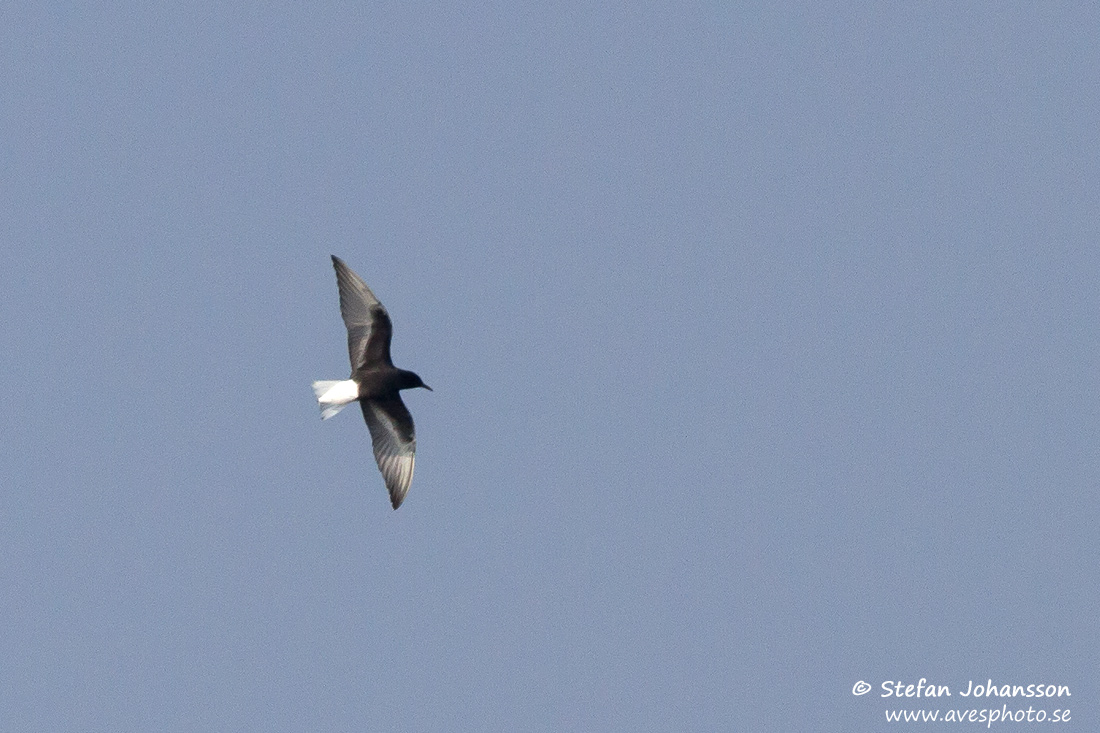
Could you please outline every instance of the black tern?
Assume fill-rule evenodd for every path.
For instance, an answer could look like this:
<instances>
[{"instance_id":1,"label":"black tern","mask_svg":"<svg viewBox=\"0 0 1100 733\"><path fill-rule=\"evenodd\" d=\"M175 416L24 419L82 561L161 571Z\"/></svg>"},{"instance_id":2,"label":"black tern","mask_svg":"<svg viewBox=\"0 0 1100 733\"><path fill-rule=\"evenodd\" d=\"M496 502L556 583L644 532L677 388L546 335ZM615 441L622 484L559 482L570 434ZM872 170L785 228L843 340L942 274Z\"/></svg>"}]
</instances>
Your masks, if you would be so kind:
<instances>
[{"instance_id":1,"label":"black tern","mask_svg":"<svg viewBox=\"0 0 1100 733\"><path fill-rule=\"evenodd\" d=\"M371 435L375 458L386 485L394 511L403 503L413 477L416 445L413 419L400 396L400 390L422 387L431 390L416 373L394 367L390 353L392 322L387 312L362 279L334 254L332 260L338 283L341 314L348 332L348 347L352 370L350 379L315 381L312 386L320 407L322 419L329 419L351 402L358 401Z\"/></svg>"}]
</instances>

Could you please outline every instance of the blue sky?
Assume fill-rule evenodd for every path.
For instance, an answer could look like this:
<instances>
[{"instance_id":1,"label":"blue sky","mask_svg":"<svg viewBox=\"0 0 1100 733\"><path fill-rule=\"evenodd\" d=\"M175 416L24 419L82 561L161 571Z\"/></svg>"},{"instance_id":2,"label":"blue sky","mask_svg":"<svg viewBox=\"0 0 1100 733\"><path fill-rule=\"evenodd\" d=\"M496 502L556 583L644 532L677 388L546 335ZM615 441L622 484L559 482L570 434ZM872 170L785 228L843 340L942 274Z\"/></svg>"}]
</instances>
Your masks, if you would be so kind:
<instances>
[{"instance_id":1,"label":"blue sky","mask_svg":"<svg viewBox=\"0 0 1100 733\"><path fill-rule=\"evenodd\" d=\"M0 718L10 730L755 730L882 730L885 709L979 706L958 694L970 682L1068 684L1073 698L1011 703L1074 710L1068 729L1090 729L1097 717L1100 436L1100 165L1097 129L1100 11L1086 3L773 4L462 4L12 3L0 12L0 186L3 401L0 467ZM392 512L358 411L322 423L309 384L349 373L330 252L359 272L392 314L396 365L417 371L435 391L405 393L419 435L417 473L403 508ZM881 700L880 682L926 678L956 690L949 703ZM876 686L872 695L851 695L858 679Z\"/></svg>"}]
</instances>

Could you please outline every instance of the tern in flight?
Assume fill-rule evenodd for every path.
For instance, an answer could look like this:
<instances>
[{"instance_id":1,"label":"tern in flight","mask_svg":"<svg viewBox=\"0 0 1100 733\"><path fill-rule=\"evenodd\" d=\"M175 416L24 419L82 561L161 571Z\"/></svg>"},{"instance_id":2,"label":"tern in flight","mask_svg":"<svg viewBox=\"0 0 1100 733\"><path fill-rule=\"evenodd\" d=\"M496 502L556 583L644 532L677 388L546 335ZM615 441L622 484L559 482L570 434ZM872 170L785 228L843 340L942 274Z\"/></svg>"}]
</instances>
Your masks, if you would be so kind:
<instances>
[{"instance_id":1,"label":"tern in flight","mask_svg":"<svg viewBox=\"0 0 1100 733\"><path fill-rule=\"evenodd\" d=\"M401 505L410 487L414 472L416 440L413 420L400 395L400 390L422 387L431 390L416 373L394 367L390 353L392 322L387 312L362 279L334 254L332 258L338 282L341 314L348 332L348 347L352 370L350 379L315 381L312 386L320 406L322 419L329 419L353 401L359 402L372 439L374 454L395 511Z\"/></svg>"}]
</instances>

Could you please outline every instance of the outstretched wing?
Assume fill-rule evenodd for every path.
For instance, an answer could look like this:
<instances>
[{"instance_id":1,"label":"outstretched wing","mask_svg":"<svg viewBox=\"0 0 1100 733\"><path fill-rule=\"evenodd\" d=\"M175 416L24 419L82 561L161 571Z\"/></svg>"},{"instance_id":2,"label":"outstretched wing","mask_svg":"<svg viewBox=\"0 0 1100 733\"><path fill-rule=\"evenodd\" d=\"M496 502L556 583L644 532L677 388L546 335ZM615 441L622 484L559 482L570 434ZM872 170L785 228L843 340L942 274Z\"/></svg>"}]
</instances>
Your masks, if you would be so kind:
<instances>
[{"instance_id":1,"label":"outstretched wing","mask_svg":"<svg viewBox=\"0 0 1100 733\"><path fill-rule=\"evenodd\" d=\"M412 482L415 460L415 432L412 417L398 394L394 393L383 397L360 401L365 419L371 435L375 458L388 490L393 508L398 509L405 497Z\"/></svg>"},{"instance_id":2,"label":"outstretched wing","mask_svg":"<svg viewBox=\"0 0 1100 733\"><path fill-rule=\"evenodd\" d=\"M348 332L348 348L353 373L365 365L374 364L392 365L390 354L390 344L392 336L392 323L385 309L362 279L334 254L332 258L337 277L340 299L341 314Z\"/></svg>"}]
</instances>

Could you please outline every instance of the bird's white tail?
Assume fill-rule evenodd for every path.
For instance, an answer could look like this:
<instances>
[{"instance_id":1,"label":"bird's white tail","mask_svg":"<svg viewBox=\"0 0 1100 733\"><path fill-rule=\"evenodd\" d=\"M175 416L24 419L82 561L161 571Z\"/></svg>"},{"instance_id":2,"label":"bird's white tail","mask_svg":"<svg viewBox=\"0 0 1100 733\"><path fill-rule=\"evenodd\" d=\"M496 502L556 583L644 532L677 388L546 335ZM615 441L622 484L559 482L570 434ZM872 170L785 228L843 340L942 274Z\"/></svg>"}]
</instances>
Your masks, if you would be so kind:
<instances>
[{"instance_id":1,"label":"bird's white tail","mask_svg":"<svg viewBox=\"0 0 1100 733\"><path fill-rule=\"evenodd\" d=\"M359 385L353 380L325 380L312 382L312 387L320 406L322 419L328 419L335 415L347 405L357 400L359 395Z\"/></svg>"}]
</instances>

